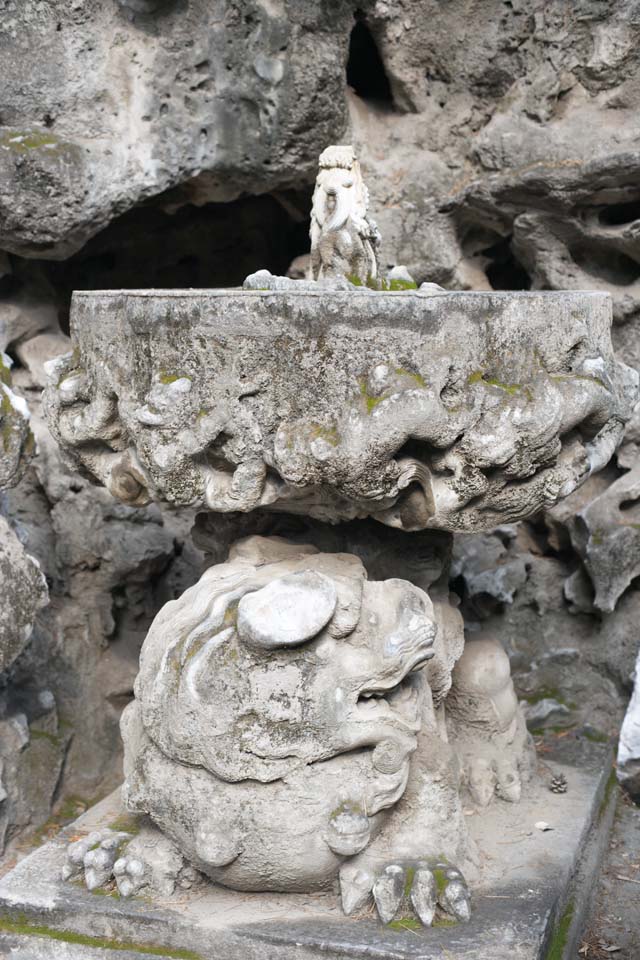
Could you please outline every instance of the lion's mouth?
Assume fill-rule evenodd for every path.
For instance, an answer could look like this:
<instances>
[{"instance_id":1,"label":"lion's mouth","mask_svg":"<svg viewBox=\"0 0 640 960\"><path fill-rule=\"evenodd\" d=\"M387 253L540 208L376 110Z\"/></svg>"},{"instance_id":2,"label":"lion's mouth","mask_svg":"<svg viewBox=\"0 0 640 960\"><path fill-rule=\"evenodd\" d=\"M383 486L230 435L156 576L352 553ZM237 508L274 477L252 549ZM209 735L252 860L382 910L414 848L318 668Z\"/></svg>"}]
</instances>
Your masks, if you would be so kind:
<instances>
[{"instance_id":1,"label":"lion's mouth","mask_svg":"<svg viewBox=\"0 0 640 960\"><path fill-rule=\"evenodd\" d=\"M420 683L416 675L416 666L394 684L375 686L362 690L358 698L358 707L368 718L380 720L386 717L399 721L413 732L418 731L420 724ZM420 663L418 668L424 664Z\"/></svg>"}]
</instances>

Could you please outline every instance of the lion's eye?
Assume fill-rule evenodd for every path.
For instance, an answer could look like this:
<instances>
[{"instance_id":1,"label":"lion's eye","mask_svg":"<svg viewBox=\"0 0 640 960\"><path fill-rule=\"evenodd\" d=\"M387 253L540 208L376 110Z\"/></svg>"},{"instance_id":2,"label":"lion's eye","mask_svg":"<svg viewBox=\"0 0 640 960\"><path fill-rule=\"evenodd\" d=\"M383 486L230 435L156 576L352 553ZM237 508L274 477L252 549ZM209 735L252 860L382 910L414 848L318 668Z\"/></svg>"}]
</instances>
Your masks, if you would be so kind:
<instances>
[{"instance_id":1,"label":"lion's eye","mask_svg":"<svg viewBox=\"0 0 640 960\"><path fill-rule=\"evenodd\" d=\"M349 188L353 186L354 181L352 180L346 180L342 183L345 188Z\"/></svg>"}]
</instances>

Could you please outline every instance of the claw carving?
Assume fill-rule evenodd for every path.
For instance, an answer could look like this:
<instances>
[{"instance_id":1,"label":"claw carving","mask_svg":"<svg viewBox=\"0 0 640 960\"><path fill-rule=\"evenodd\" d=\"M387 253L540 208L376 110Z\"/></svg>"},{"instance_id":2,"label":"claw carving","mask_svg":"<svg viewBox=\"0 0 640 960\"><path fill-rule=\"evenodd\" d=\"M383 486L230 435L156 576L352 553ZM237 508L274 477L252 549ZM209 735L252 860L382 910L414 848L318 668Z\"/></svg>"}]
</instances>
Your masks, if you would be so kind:
<instances>
[{"instance_id":1,"label":"claw carving","mask_svg":"<svg viewBox=\"0 0 640 960\"><path fill-rule=\"evenodd\" d=\"M421 861L414 862L398 862L385 865L376 878L369 870L350 864L343 866L340 872L340 887L342 904L345 914L351 915L365 908L372 896L380 919L385 925L408 914L415 914L423 926L430 927L436 922L438 911L445 918L459 922L468 922L471 915L470 893L465 878L458 868L444 861Z\"/></svg>"}]
</instances>

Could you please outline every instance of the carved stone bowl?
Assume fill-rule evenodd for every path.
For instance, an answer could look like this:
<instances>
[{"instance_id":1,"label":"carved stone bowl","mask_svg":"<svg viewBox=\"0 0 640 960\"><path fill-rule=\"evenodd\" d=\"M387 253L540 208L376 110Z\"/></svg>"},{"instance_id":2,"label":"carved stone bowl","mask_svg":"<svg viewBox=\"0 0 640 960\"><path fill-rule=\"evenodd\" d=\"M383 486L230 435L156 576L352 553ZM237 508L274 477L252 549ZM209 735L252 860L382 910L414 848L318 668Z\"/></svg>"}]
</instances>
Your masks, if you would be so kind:
<instances>
[{"instance_id":1,"label":"carved stone bowl","mask_svg":"<svg viewBox=\"0 0 640 960\"><path fill-rule=\"evenodd\" d=\"M306 283L300 291L204 290L83 292L74 294L71 319L74 353L50 363L46 401L52 433L77 466L128 504L143 504L151 498L218 511L282 510L330 520L370 516L403 529L479 530L525 517L567 494L611 457L637 396L637 374L613 358L610 296L594 292L450 293L424 295L421 291L313 290Z\"/></svg>"}]
</instances>

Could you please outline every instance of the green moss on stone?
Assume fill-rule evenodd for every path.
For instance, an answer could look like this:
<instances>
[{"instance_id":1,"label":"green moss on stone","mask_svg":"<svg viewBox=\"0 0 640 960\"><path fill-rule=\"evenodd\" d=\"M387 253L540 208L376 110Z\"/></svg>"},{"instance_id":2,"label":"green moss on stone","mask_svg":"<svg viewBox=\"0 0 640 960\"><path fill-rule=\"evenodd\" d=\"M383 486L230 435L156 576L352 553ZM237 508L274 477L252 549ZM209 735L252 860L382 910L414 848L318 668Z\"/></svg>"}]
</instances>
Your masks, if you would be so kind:
<instances>
[{"instance_id":1,"label":"green moss on stone","mask_svg":"<svg viewBox=\"0 0 640 960\"><path fill-rule=\"evenodd\" d=\"M61 804L56 812L37 830L32 839L33 846L39 846L51 839L65 826L76 819L97 801L89 800L75 796L68 796Z\"/></svg>"},{"instance_id":2,"label":"green moss on stone","mask_svg":"<svg viewBox=\"0 0 640 960\"><path fill-rule=\"evenodd\" d=\"M615 768L612 768L606 783L598 812L597 821L599 824L608 807L612 793L617 784L617 778Z\"/></svg>"},{"instance_id":3,"label":"green moss on stone","mask_svg":"<svg viewBox=\"0 0 640 960\"><path fill-rule=\"evenodd\" d=\"M407 868L405 880L404 891L404 895L407 899L410 895L415 875L415 868L411 866Z\"/></svg>"},{"instance_id":4,"label":"green moss on stone","mask_svg":"<svg viewBox=\"0 0 640 960\"><path fill-rule=\"evenodd\" d=\"M2 913L0 917L0 931L26 936L38 936L75 945L80 945L92 948L122 952L127 951L136 953L166 957L172 960L203 960L202 956L194 951L178 949L158 945L96 937L78 933L74 931L54 928L44 925L35 923L22 914L14 918Z\"/></svg>"},{"instance_id":5,"label":"green moss on stone","mask_svg":"<svg viewBox=\"0 0 640 960\"><path fill-rule=\"evenodd\" d=\"M170 374L163 370L159 371L159 379L162 384L167 385L176 382L180 377L176 374Z\"/></svg>"},{"instance_id":6,"label":"green moss on stone","mask_svg":"<svg viewBox=\"0 0 640 960\"><path fill-rule=\"evenodd\" d=\"M563 705L567 705L560 692L557 688L549 687L543 687L531 693L522 694L521 699L525 700L528 704L533 705L538 703L545 699L553 699Z\"/></svg>"},{"instance_id":7,"label":"green moss on stone","mask_svg":"<svg viewBox=\"0 0 640 960\"><path fill-rule=\"evenodd\" d=\"M359 380L360 392L366 404L367 413L370 415L375 408L385 397L384 395L377 397L368 393L367 386L367 382L366 378L362 378Z\"/></svg>"},{"instance_id":8,"label":"green moss on stone","mask_svg":"<svg viewBox=\"0 0 640 960\"><path fill-rule=\"evenodd\" d=\"M414 281L410 281L399 278L394 278L390 280L383 278L376 278L369 276L364 284L360 278L354 274L347 274L346 279L353 285L359 287L365 286L373 290L380 292L392 292L418 289L418 284Z\"/></svg>"},{"instance_id":9,"label":"green moss on stone","mask_svg":"<svg viewBox=\"0 0 640 960\"><path fill-rule=\"evenodd\" d=\"M437 892L439 897L443 894L447 886L448 881L447 879L445 870L440 867L434 867L432 871L435 879Z\"/></svg>"},{"instance_id":10,"label":"green moss on stone","mask_svg":"<svg viewBox=\"0 0 640 960\"><path fill-rule=\"evenodd\" d=\"M428 385L426 380L419 374L403 368L395 368L395 373L400 376L404 377L408 377L415 381L418 387L426 388Z\"/></svg>"},{"instance_id":11,"label":"green moss on stone","mask_svg":"<svg viewBox=\"0 0 640 960\"><path fill-rule=\"evenodd\" d=\"M590 742L601 743L607 743L611 739L609 735L600 730L592 728L582 731L582 736Z\"/></svg>"},{"instance_id":12,"label":"green moss on stone","mask_svg":"<svg viewBox=\"0 0 640 960\"><path fill-rule=\"evenodd\" d=\"M311 425L311 436L313 440L319 438L324 440L332 446L337 447L340 441L338 432L335 426L329 427L320 424L312 423Z\"/></svg>"},{"instance_id":13,"label":"green moss on stone","mask_svg":"<svg viewBox=\"0 0 640 960\"><path fill-rule=\"evenodd\" d=\"M570 899L561 916L556 924L545 960L565 960L564 956L574 912L574 902Z\"/></svg>"},{"instance_id":14,"label":"green moss on stone","mask_svg":"<svg viewBox=\"0 0 640 960\"><path fill-rule=\"evenodd\" d=\"M329 819L333 819L345 814L365 815L364 808L358 803L347 801L343 801L340 805L332 810L329 815Z\"/></svg>"},{"instance_id":15,"label":"green moss on stone","mask_svg":"<svg viewBox=\"0 0 640 960\"><path fill-rule=\"evenodd\" d=\"M113 831L127 833L133 836L137 835L140 831L141 827L140 817L128 813L124 813L109 824L110 829L115 830Z\"/></svg>"},{"instance_id":16,"label":"green moss on stone","mask_svg":"<svg viewBox=\"0 0 640 960\"><path fill-rule=\"evenodd\" d=\"M2 354L0 352L0 382L8 386L11 384L11 376L9 367L3 362L2 358Z\"/></svg>"},{"instance_id":17,"label":"green moss on stone","mask_svg":"<svg viewBox=\"0 0 640 960\"><path fill-rule=\"evenodd\" d=\"M5 454L10 448L13 429L12 423L13 421L13 408L8 394L4 391L0 391L1 396L0 403L0 418L3 447Z\"/></svg>"},{"instance_id":18,"label":"green moss on stone","mask_svg":"<svg viewBox=\"0 0 640 960\"><path fill-rule=\"evenodd\" d=\"M61 738L47 731L36 729L32 727L30 729L30 738L33 740L43 739L48 741L53 745L58 747L62 744Z\"/></svg>"},{"instance_id":19,"label":"green moss on stone","mask_svg":"<svg viewBox=\"0 0 640 960\"><path fill-rule=\"evenodd\" d=\"M121 896L118 890L117 886L112 886L107 888L101 887L93 889L90 893L96 896L110 897L114 899L121 899Z\"/></svg>"},{"instance_id":20,"label":"green moss on stone","mask_svg":"<svg viewBox=\"0 0 640 960\"><path fill-rule=\"evenodd\" d=\"M522 390L522 384L508 384L501 381L494 377L487 376L482 370L477 370L468 376L467 381L468 385L480 384L495 387L504 391L511 395L515 395Z\"/></svg>"},{"instance_id":21,"label":"green moss on stone","mask_svg":"<svg viewBox=\"0 0 640 960\"><path fill-rule=\"evenodd\" d=\"M15 130L3 134L0 138L0 147L13 152L23 154L33 150L44 148L52 149L59 149L63 144L57 136L41 131L35 131L31 130L21 131Z\"/></svg>"},{"instance_id":22,"label":"green moss on stone","mask_svg":"<svg viewBox=\"0 0 640 960\"><path fill-rule=\"evenodd\" d=\"M406 918L396 919L391 921L387 926L390 929L400 931L407 930L415 932L423 929L421 922L412 917L408 917Z\"/></svg>"}]
</instances>

